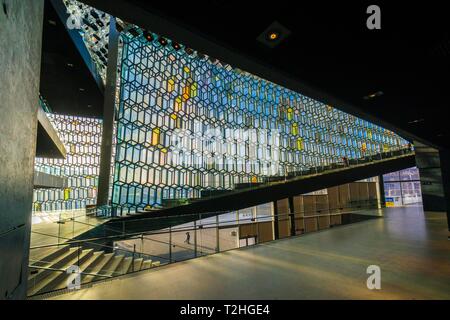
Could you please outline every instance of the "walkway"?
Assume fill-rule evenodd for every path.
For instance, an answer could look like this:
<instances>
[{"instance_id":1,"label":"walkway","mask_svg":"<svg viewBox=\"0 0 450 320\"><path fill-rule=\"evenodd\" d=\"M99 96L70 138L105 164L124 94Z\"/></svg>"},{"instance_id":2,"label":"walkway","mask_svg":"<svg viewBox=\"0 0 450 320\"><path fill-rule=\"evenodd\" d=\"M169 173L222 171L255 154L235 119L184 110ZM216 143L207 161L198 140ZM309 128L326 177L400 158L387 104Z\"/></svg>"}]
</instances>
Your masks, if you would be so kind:
<instances>
[{"instance_id":1,"label":"walkway","mask_svg":"<svg viewBox=\"0 0 450 320\"><path fill-rule=\"evenodd\" d=\"M178 263L104 282L75 292L53 297L53 299L450 299L450 243L447 239L448 235L446 217L444 213L423 213L422 207L384 208L385 218L361 222L303 236L263 244ZM381 266L381 290L368 290L366 286L366 267L373 264Z\"/></svg>"}]
</instances>

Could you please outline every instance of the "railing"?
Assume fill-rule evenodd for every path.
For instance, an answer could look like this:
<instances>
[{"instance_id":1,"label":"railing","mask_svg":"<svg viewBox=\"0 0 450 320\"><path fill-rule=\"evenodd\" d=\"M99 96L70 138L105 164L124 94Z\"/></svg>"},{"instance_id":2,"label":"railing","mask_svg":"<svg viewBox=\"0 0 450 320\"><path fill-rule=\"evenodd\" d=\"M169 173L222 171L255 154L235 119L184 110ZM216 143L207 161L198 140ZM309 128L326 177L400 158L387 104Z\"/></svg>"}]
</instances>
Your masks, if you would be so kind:
<instances>
[{"instance_id":1,"label":"railing","mask_svg":"<svg viewBox=\"0 0 450 320\"><path fill-rule=\"evenodd\" d=\"M60 237L53 235L44 235L55 240L54 242L31 246L29 295L40 294L65 288L65 273L70 266L78 266L82 284L114 277L139 270L134 269L138 259L157 262L158 266L243 247L329 228L376 216L360 215L361 210L373 209L377 207L377 200L368 201L364 202L365 208L352 207L340 208L324 208L320 210L286 213L274 215L270 212L254 212L250 215L246 214L217 212L204 214L183 215L172 217L154 217L136 220L114 222L106 227L116 232L104 237L97 237L81 240ZM100 262L91 261L97 255L107 256L113 256L113 260L123 256L121 262L116 265L110 262L100 269ZM148 226L170 225L167 227L141 232L128 232L135 228L134 222ZM65 250L61 259L53 259L52 255L59 250ZM122 268L126 257L131 264L126 270ZM36 258L40 255L50 257L46 260Z\"/></svg>"},{"instance_id":2,"label":"railing","mask_svg":"<svg viewBox=\"0 0 450 320\"><path fill-rule=\"evenodd\" d=\"M111 206L103 206L96 208L91 208L94 215L100 217L111 217L120 216L126 214L132 214L142 210L149 211L193 203L200 200L212 199L225 194L238 193L282 183L292 180L324 173L325 172L348 169L348 168L381 161L397 157L415 153L411 147L398 147L382 153L369 153L368 151L364 157L345 160L344 159L339 163L334 163L323 165L306 167L302 170L296 171L290 171L274 176L265 176L259 177L254 181L245 181L234 185L228 189L220 190L211 188L207 188L201 191L201 197L186 199L171 198L163 200L163 204L152 207L148 205L146 208Z\"/></svg>"}]
</instances>

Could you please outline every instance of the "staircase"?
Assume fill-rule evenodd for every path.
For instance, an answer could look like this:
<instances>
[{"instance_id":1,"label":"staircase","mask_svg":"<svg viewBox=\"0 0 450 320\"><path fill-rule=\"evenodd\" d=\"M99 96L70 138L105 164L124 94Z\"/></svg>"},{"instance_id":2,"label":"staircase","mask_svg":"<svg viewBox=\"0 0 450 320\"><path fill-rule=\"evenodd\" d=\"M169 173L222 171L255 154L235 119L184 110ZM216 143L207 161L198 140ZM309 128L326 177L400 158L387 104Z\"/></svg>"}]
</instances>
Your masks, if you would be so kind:
<instances>
[{"instance_id":1,"label":"staircase","mask_svg":"<svg viewBox=\"0 0 450 320\"><path fill-rule=\"evenodd\" d=\"M71 275L67 270L72 266L79 266L81 275L81 285L96 281L110 278L138 271L149 269L160 265L160 261L152 261L151 259L135 258L121 254L113 253L105 253L105 251L96 251L92 248L88 249L84 249L81 247L71 247L67 245L62 245L58 247L50 250L46 250L41 257L31 262L29 266L28 287L28 296L32 296L67 288L67 281Z\"/></svg>"}]
</instances>

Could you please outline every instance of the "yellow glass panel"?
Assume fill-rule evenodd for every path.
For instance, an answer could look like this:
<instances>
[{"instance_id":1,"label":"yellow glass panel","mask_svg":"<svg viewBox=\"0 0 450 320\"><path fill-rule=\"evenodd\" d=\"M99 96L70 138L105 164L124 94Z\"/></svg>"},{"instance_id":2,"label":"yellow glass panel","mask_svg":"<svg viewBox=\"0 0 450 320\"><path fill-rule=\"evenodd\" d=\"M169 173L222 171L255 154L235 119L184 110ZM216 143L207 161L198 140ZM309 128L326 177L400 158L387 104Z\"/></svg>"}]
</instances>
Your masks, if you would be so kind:
<instances>
[{"instance_id":1,"label":"yellow glass panel","mask_svg":"<svg viewBox=\"0 0 450 320\"><path fill-rule=\"evenodd\" d=\"M183 97L184 101L188 100L190 96L190 86L187 86L183 88Z\"/></svg>"},{"instance_id":2,"label":"yellow glass panel","mask_svg":"<svg viewBox=\"0 0 450 320\"><path fill-rule=\"evenodd\" d=\"M168 81L167 90L169 93L173 91L175 88L175 83L173 79L169 79Z\"/></svg>"},{"instance_id":3,"label":"yellow glass panel","mask_svg":"<svg viewBox=\"0 0 450 320\"><path fill-rule=\"evenodd\" d=\"M177 115L174 113L173 113L169 116L174 120L176 120L177 119Z\"/></svg>"},{"instance_id":4,"label":"yellow glass panel","mask_svg":"<svg viewBox=\"0 0 450 320\"><path fill-rule=\"evenodd\" d=\"M293 118L293 109L289 107L287 110L287 116L288 120L292 120Z\"/></svg>"},{"instance_id":5,"label":"yellow glass panel","mask_svg":"<svg viewBox=\"0 0 450 320\"><path fill-rule=\"evenodd\" d=\"M196 97L197 95L197 84L195 83L194 82L191 86L191 95L192 97Z\"/></svg>"},{"instance_id":6,"label":"yellow glass panel","mask_svg":"<svg viewBox=\"0 0 450 320\"><path fill-rule=\"evenodd\" d=\"M64 190L64 200L69 200L70 198L70 190L71 189L67 188L65 189Z\"/></svg>"},{"instance_id":7,"label":"yellow glass panel","mask_svg":"<svg viewBox=\"0 0 450 320\"><path fill-rule=\"evenodd\" d=\"M297 149L299 150L303 150L304 148L304 146L302 138L298 138L297 141Z\"/></svg>"},{"instance_id":8,"label":"yellow glass panel","mask_svg":"<svg viewBox=\"0 0 450 320\"><path fill-rule=\"evenodd\" d=\"M298 135L298 126L295 122L292 126L292 134L294 135Z\"/></svg>"},{"instance_id":9,"label":"yellow glass panel","mask_svg":"<svg viewBox=\"0 0 450 320\"><path fill-rule=\"evenodd\" d=\"M175 100L175 104L174 109L176 112L182 110L182 99L181 97L177 97Z\"/></svg>"},{"instance_id":10,"label":"yellow glass panel","mask_svg":"<svg viewBox=\"0 0 450 320\"><path fill-rule=\"evenodd\" d=\"M183 68L184 72L189 73L190 73L190 71L189 67L186 66Z\"/></svg>"},{"instance_id":11,"label":"yellow glass panel","mask_svg":"<svg viewBox=\"0 0 450 320\"><path fill-rule=\"evenodd\" d=\"M159 142L160 133L160 129L158 128L154 128L152 131L152 140L151 144L153 145L157 145Z\"/></svg>"}]
</instances>

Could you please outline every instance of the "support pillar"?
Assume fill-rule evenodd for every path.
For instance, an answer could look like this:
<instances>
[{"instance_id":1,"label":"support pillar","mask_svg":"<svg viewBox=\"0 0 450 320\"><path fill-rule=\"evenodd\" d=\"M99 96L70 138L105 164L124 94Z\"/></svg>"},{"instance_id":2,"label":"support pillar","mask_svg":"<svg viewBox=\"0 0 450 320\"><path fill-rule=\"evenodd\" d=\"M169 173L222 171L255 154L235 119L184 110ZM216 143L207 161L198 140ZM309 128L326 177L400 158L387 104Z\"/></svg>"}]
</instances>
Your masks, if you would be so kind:
<instances>
[{"instance_id":1,"label":"support pillar","mask_svg":"<svg viewBox=\"0 0 450 320\"><path fill-rule=\"evenodd\" d=\"M111 169L112 145L115 110L115 105L117 73L118 46L119 38L119 34L116 28L116 22L114 17L110 17L110 27L108 49L108 59L105 90L104 97L102 136L101 147L99 179L97 199L97 205L99 206L108 204Z\"/></svg>"},{"instance_id":2,"label":"support pillar","mask_svg":"<svg viewBox=\"0 0 450 320\"><path fill-rule=\"evenodd\" d=\"M0 95L1 99L0 110L0 255L0 300L7 299L25 299L27 290L28 267L30 240L33 193L33 178L37 133L37 116L39 104L39 94L41 51L44 7L44 0L3 0L0 7Z\"/></svg>"},{"instance_id":3,"label":"support pillar","mask_svg":"<svg viewBox=\"0 0 450 320\"><path fill-rule=\"evenodd\" d=\"M379 203L381 208L385 207L386 204L385 199L385 195L384 182L383 175L379 175L378 178L379 197Z\"/></svg>"},{"instance_id":4,"label":"support pillar","mask_svg":"<svg viewBox=\"0 0 450 320\"><path fill-rule=\"evenodd\" d=\"M449 164L450 166L449 152L445 150L438 150L422 144L418 142L414 142L416 157L416 164L419 169L421 185L422 197L424 211L439 211L446 212L449 231L450 231L450 216L449 212L450 208L450 183Z\"/></svg>"}]
</instances>

